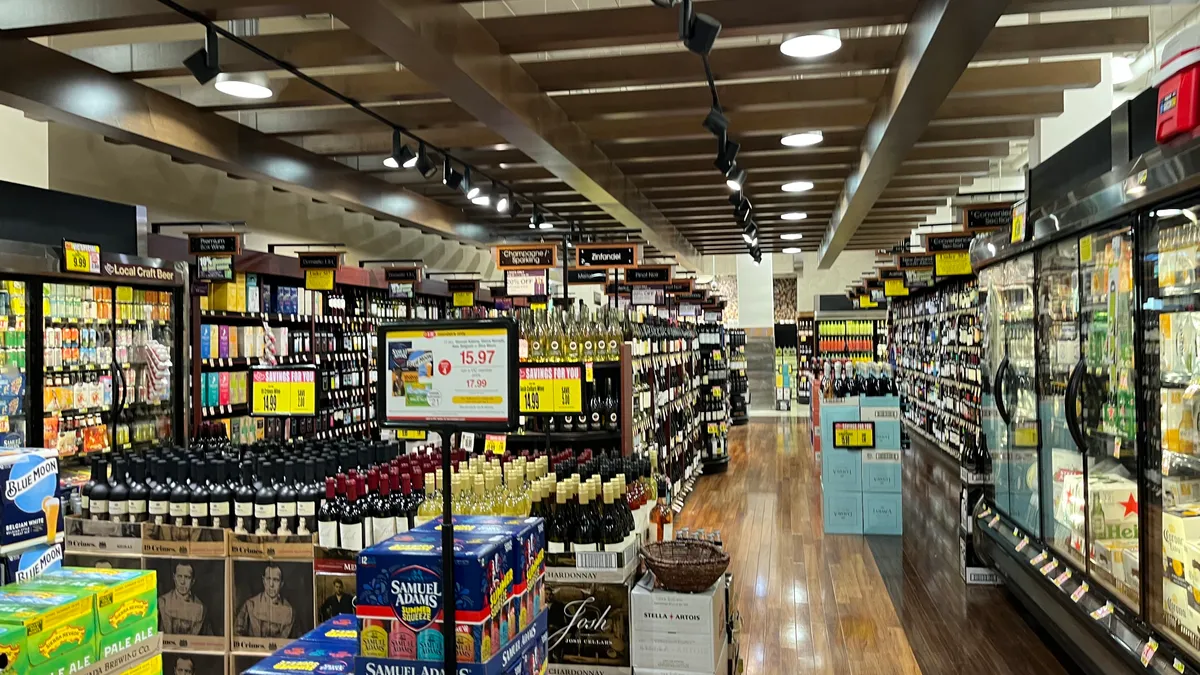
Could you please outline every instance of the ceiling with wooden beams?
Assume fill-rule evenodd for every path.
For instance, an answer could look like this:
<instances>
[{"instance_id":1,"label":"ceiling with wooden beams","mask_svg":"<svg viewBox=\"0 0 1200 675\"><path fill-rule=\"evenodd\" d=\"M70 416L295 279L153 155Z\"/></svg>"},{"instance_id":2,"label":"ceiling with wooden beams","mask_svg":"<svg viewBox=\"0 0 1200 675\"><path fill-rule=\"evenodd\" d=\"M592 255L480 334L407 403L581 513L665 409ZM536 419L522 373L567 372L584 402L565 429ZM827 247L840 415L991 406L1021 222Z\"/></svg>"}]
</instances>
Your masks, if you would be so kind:
<instances>
[{"instance_id":1,"label":"ceiling with wooden beams","mask_svg":"<svg viewBox=\"0 0 1200 675\"><path fill-rule=\"evenodd\" d=\"M716 141L701 125L711 103L700 59L677 43L675 13L641 0L511 0L420 2L413 0L187 0L181 3L218 21L260 19L249 31L251 43L466 161L578 225L589 239L642 241L653 251L695 260L696 254L746 252L724 179L714 167ZM737 163L750 171L745 193L754 205L762 251L816 250L863 155L864 133L900 59L906 25L921 0L841 0L821 3L792 0L697 0L696 8L724 23L710 60L733 139L742 144ZM528 205L516 220L474 204L439 181L382 166L392 144L390 128L236 45L222 41L221 67L224 72L262 71L271 77L272 97L260 100L237 99L196 83L181 62L202 45L203 29L155 0L13 0L0 4L0 37L35 39L84 63L177 98L199 117L223 117L246 127L245 133L289 144L302 154L354 169L363 179L463 214L459 221L479 225L491 242L561 235L562 230L530 230ZM1014 0L990 33L850 239L849 249L881 248L902 240L972 179L990 174L1033 136L1036 120L1062 114L1065 91L1093 87L1101 81L1100 53L1133 53L1149 43L1148 6L1174 0ZM782 54L779 45L786 37L815 30L838 30L843 46L828 56L799 60ZM820 130L825 139L813 147L785 147L783 134ZM1094 20L1054 11L1115 7ZM814 183L811 191L785 194L780 186L799 179ZM1034 22L1021 15L1047 11Z\"/></svg>"}]
</instances>

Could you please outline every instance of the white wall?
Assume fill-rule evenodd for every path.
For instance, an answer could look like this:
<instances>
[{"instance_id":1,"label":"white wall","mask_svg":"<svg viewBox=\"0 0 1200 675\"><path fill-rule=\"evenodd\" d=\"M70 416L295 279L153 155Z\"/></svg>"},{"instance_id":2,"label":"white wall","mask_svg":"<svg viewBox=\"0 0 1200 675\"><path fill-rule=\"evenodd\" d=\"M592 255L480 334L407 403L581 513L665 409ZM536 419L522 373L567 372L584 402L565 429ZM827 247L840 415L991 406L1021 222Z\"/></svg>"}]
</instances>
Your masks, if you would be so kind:
<instances>
[{"instance_id":1,"label":"white wall","mask_svg":"<svg viewBox=\"0 0 1200 675\"><path fill-rule=\"evenodd\" d=\"M755 264L748 254L736 256L738 288L738 301L739 307L738 328L773 327L774 323L772 258L768 255L764 256L761 264Z\"/></svg>"},{"instance_id":2,"label":"white wall","mask_svg":"<svg viewBox=\"0 0 1200 675\"><path fill-rule=\"evenodd\" d=\"M0 180L28 185L45 189L49 183L48 124L26 118L23 112L0 105Z\"/></svg>"},{"instance_id":3,"label":"white wall","mask_svg":"<svg viewBox=\"0 0 1200 675\"><path fill-rule=\"evenodd\" d=\"M861 279L865 273L875 271L875 256L874 251L847 250L841 253L832 268L824 270L818 268L818 255L815 251L798 254L803 262L803 270L797 277L797 291L798 312L814 312L815 297L821 295L844 295L846 286Z\"/></svg>"}]
</instances>

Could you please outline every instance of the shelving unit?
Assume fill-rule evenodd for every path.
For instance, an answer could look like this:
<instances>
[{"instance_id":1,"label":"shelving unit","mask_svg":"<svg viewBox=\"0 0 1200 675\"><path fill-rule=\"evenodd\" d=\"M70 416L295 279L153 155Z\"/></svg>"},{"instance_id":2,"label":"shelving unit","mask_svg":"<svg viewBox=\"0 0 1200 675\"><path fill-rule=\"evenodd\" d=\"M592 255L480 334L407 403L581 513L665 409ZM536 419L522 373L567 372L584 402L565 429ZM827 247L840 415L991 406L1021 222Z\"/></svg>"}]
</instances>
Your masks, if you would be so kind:
<instances>
[{"instance_id":1,"label":"shelving unit","mask_svg":"<svg viewBox=\"0 0 1200 675\"><path fill-rule=\"evenodd\" d=\"M748 407L750 399L747 374L746 337L745 329L727 329L726 333L729 352L730 384L730 423L734 426L745 425L748 421Z\"/></svg>"}]
</instances>

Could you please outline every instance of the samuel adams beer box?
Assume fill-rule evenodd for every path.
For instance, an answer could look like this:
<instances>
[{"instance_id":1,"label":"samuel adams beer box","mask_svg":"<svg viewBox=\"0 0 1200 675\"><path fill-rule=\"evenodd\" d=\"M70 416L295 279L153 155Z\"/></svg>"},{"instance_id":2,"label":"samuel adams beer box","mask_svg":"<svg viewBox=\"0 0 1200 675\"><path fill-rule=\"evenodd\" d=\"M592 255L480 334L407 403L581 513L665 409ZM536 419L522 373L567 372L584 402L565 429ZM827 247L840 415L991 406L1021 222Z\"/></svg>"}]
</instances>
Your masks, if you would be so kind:
<instances>
[{"instance_id":1,"label":"samuel adams beer box","mask_svg":"<svg viewBox=\"0 0 1200 675\"><path fill-rule=\"evenodd\" d=\"M443 661L441 626L443 594L441 533L420 531L400 534L360 552L357 565L357 616L361 621L359 655L413 661ZM460 662L482 663L488 661L518 633L518 617L508 609L508 587L512 585L511 549L514 544L512 536L498 535L486 537L456 538L454 556L456 596L457 656Z\"/></svg>"},{"instance_id":2,"label":"samuel adams beer box","mask_svg":"<svg viewBox=\"0 0 1200 675\"><path fill-rule=\"evenodd\" d=\"M55 539L63 529L63 516L60 501L57 495L58 479L57 450L19 449L3 452L0 456L0 479L3 485L3 494L0 498L0 517L3 527L0 537L0 550L9 551L33 540Z\"/></svg>"}]
</instances>

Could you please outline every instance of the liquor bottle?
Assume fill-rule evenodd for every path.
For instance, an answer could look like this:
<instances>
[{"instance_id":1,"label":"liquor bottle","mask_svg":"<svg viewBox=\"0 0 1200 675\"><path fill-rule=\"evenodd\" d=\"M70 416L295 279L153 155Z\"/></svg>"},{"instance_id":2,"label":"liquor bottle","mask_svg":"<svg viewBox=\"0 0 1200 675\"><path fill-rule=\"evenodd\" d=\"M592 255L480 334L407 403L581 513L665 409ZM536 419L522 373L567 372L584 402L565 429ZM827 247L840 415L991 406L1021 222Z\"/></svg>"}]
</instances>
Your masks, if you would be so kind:
<instances>
[{"instance_id":1,"label":"liquor bottle","mask_svg":"<svg viewBox=\"0 0 1200 675\"><path fill-rule=\"evenodd\" d=\"M85 519L91 519L91 510L90 503L91 495L96 485L103 483L107 484L107 461L100 457L92 456L90 463L91 472L89 481L81 488L81 501L82 517ZM105 518L107 515L107 504L105 504Z\"/></svg>"},{"instance_id":2,"label":"liquor bottle","mask_svg":"<svg viewBox=\"0 0 1200 675\"><path fill-rule=\"evenodd\" d=\"M128 514L128 508L129 488L126 482L126 461L118 455L113 461L113 469L110 481L111 485L108 501L108 520L115 522L126 522Z\"/></svg>"},{"instance_id":3,"label":"liquor bottle","mask_svg":"<svg viewBox=\"0 0 1200 675\"><path fill-rule=\"evenodd\" d=\"M391 497L391 481L390 474L386 474L379 480L379 491L371 502L371 519L373 530L371 538L372 543L377 543L387 540L396 534L395 517L393 511L393 501Z\"/></svg>"},{"instance_id":4,"label":"liquor bottle","mask_svg":"<svg viewBox=\"0 0 1200 675\"><path fill-rule=\"evenodd\" d=\"M418 495L414 492L411 475L401 473L401 513L397 515L396 520L397 533L407 532L416 526L416 520L417 510L421 502Z\"/></svg>"},{"instance_id":5,"label":"liquor bottle","mask_svg":"<svg viewBox=\"0 0 1200 675\"><path fill-rule=\"evenodd\" d=\"M667 500L667 487L665 481L661 477L658 483L658 503L650 514L651 532L651 538L656 542L670 541L674 539L673 528L673 511Z\"/></svg>"},{"instance_id":6,"label":"liquor bottle","mask_svg":"<svg viewBox=\"0 0 1200 675\"><path fill-rule=\"evenodd\" d=\"M606 393L603 400L602 407L602 414L604 418L604 428L610 431L616 431L620 429L619 420L619 402L615 391L617 387L617 381L614 379L606 379Z\"/></svg>"},{"instance_id":7,"label":"liquor bottle","mask_svg":"<svg viewBox=\"0 0 1200 675\"><path fill-rule=\"evenodd\" d=\"M358 499L358 488L357 481L347 480L347 498L346 507L339 516L339 541L340 547L347 550L356 551L362 550L364 538L363 529L363 517Z\"/></svg>"},{"instance_id":8,"label":"liquor bottle","mask_svg":"<svg viewBox=\"0 0 1200 675\"><path fill-rule=\"evenodd\" d=\"M171 487L166 478L167 462L160 460L154 463L154 483L149 493L148 500L148 507L149 521L156 525L164 525L169 523L169 508Z\"/></svg>"},{"instance_id":9,"label":"liquor bottle","mask_svg":"<svg viewBox=\"0 0 1200 675\"><path fill-rule=\"evenodd\" d=\"M597 431L601 429L606 421L606 416L604 412L604 403L599 390L599 382L588 383L590 390L590 394L586 408L588 412L587 423L587 429L593 431Z\"/></svg>"},{"instance_id":10,"label":"liquor bottle","mask_svg":"<svg viewBox=\"0 0 1200 675\"><path fill-rule=\"evenodd\" d=\"M176 466L175 480L169 498L169 508L170 524L174 526L189 526L190 502L190 490L188 484L188 465L180 461Z\"/></svg>"},{"instance_id":11,"label":"liquor bottle","mask_svg":"<svg viewBox=\"0 0 1200 675\"><path fill-rule=\"evenodd\" d=\"M615 481L604 486L603 491L604 502L601 535L601 539L604 550L622 550L621 546L625 541L627 534L625 527L625 522L615 502L614 495L617 485Z\"/></svg>"},{"instance_id":12,"label":"liquor bottle","mask_svg":"<svg viewBox=\"0 0 1200 675\"><path fill-rule=\"evenodd\" d=\"M189 523L195 527L205 527L209 525L209 509L210 493L207 481L208 477L207 470L207 464L202 460L198 460L195 464L193 479L189 492Z\"/></svg>"},{"instance_id":13,"label":"liquor bottle","mask_svg":"<svg viewBox=\"0 0 1200 675\"><path fill-rule=\"evenodd\" d=\"M277 494L274 484L274 465L269 462L264 462L261 479L261 487L256 490L254 500L254 514L255 528L253 533L259 535L274 534L278 531L277 520Z\"/></svg>"},{"instance_id":14,"label":"liquor bottle","mask_svg":"<svg viewBox=\"0 0 1200 675\"><path fill-rule=\"evenodd\" d=\"M327 478L325 482L325 497L317 515L318 545L327 548L338 548L339 541L338 532L341 514L338 510L338 502L336 498L336 478Z\"/></svg>"},{"instance_id":15,"label":"liquor bottle","mask_svg":"<svg viewBox=\"0 0 1200 675\"><path fill-rule=\"evenodd\" d=\"M317 532L317 512L322 492L322 488L318 483L315 477L315 462L311 458L305 460L303 482L297 494L297 505L296 534L303 536L308 536Z\"/></svg>"},{"instance_id":16,"label":"liquor bottle","mask_svg":"<svg viewBox=\"0 0 1200 675\"><path fill-rule=\"evenodd\" d=\"M552 553L566 553L571 551L571 533L567 530L570 525L567 509L567 488L566 484L561 483L557 485L556 496L551 518L546 524L547 552Z\"/></svg>"},{"instance_id":17,"label":"liquor bottle","mask_svg":"<svg viewBox=\"0 0 1200 675\"><path fill-rule=\"evenodd\" d=\"M278 483L276 495L276 512L278 535L290 535L296 533L297 526L296 521L298 510L297 502L298 498L295 477L295 463L287 460L284 465L282 480Z\"/></svg>"},{"instance_id":18,"label":"liquor bottle","mask_svg":"<svg viewBox=\"0 0 1200 675\"><path fill-rule=\"evenodd\" d=\"M134 523L146 522L148 518L148 507L149 489L145 482L146 465L144 459L139 457L132 462L131 477L128 487L128 501L127 512L129 522Z\"/></svg>"},{"instance_id":19,"label":"liquor bottle","mask_svg":"<svg viewBox=\"0 0 1200 675\"><path fill-rule=\"evenodd\" d=\"M256 490L254 486L253 464L248 460L241 463L241 482L234 492L234 532L240 534L249 534L254 532L256 528L254 522L254 511Z\"/></svg>"},{"instance_id":20,"label":"liquor bottle","mask_svg":"<svg viewBox=\"0 0 1200 675\"><path fill-rule=\"evenodd\" d=\"M210 474L212 479L209 489L209 498L208 511L209 521L208 526L227 529L232 527L232 513L233 493L229 487L225 460L219 457L212 462Z\"/></svg>"},{"instance_id":21,"label":"liquor bottle","mask_svg":"<svg viewBox=\"0 0 1200 675\"><path fill-rule=\"evenodd\" d=\"M598 550L600 541L600 534L598 524L595 519L591 505L591 490L590 483L582 483L579 490L579 510L572 539L573 551L578 552L593 552Z\"/></svg>"}]
</instances>

